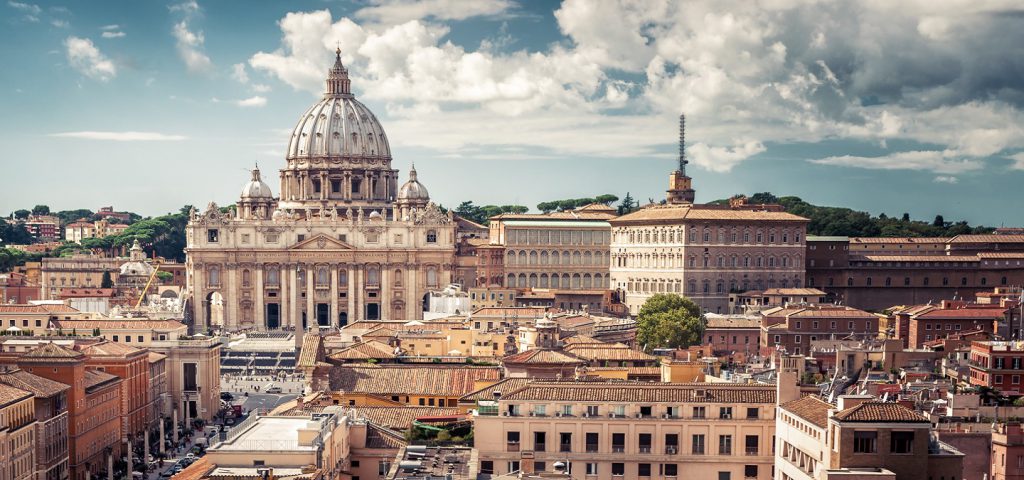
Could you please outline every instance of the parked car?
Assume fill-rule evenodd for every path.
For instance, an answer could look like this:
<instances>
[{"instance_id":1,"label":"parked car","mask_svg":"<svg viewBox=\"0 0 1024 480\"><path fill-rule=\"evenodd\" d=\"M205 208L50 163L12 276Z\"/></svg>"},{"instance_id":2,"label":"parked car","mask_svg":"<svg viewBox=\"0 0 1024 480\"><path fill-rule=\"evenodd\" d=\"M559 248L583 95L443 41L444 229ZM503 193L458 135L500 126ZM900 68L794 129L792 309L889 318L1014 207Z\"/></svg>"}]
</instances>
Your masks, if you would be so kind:
<instances>
[{"instance_id":1,"label":"parked car","mask_svg":"<svg viewBox=\"0 0 1024 480\"><path fill-rule=\"evenodd\" d=\"M281 387L277 386L273 386L266 389L266 393L271 394L279 394L283 392Z\"/></svg>"},{"instance_id":2,"label":"parked car","mask_svg":"<svg viewBox=\"0 0 1024 480\"><path fill-rule=\"evenodd\" d=\"M221 392L220 397L221 400L229 401L233 400L234 396L229 392Z\"/></svg>"}]
</instances>

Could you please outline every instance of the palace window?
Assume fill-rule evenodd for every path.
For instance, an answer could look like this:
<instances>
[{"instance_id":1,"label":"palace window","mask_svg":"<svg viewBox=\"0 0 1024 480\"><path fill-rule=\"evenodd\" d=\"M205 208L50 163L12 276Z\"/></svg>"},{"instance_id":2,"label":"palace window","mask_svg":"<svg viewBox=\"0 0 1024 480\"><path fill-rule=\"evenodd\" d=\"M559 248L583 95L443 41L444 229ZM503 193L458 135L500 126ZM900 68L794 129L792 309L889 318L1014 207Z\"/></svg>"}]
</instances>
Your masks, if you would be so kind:
<instances>
[{"instance_id":1,"label":"palace window","mask_svg":"<svg viewBox=\"0 0 1024 480\"><path fill-rule=\"evenodd\" d=\"M219 242L219 229L207 229L207 241L210 243L215 243Z\"/></svg>"},{"instance_id":2,"label":"palace window","mask_svg":"<svg viewBox=\"0 0 1024 480\"><path fill-rule=\"evenodd\" d=\"M437 241L437 235L436 231L432 230L431 230L427 232L426 239L427 243L436 243Z\"/></svg>"}]
</instances>

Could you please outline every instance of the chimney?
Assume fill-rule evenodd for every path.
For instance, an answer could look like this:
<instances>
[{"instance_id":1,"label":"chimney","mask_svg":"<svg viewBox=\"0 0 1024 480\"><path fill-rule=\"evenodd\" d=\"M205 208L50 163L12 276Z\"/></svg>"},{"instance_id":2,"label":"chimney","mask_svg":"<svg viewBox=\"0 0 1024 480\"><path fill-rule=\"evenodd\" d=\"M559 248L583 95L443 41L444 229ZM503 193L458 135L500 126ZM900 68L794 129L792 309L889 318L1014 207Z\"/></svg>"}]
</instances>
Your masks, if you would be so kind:
<instances>
[{"instance_id":1,"label":"chimney","mask_svg":"<svg viewBox=\"0 0 1024 480\"><path fill-rule=\"evenodd\" d=\"M304 396L301 394L297 396L296 403L296 409L300 411L304 409Z\"/></svg>"},{"instance_id":2,"label":"chimney","mask_svg":"<svg viewBox=\"0 0 1024 480\"><path fill-rule=\"evenodd\" d=\"M870 395L841 395L837 401L837 410L842 411L857 406L868 401L871 401L874 397Z\"/></svg>"}]
</instances>

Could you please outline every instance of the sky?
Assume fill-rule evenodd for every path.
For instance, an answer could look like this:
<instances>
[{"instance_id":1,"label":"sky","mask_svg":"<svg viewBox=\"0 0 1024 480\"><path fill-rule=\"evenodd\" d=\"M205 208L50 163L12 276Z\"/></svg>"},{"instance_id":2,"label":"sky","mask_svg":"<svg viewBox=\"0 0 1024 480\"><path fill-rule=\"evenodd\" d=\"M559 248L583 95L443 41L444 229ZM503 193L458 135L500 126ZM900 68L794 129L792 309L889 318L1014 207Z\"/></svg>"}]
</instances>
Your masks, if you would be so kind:
<instances>
[{"instance_id":1,"label":"sky","mask_svg":"<svg viewBox=\"0 0 1024 480\"><path fill-rule=\"evenodd\" d=\"M184 204L235 203L253 165L259 164L275 193L288 137L299 116L323 94L326 73L339 46L357 98L373 110L389 135L394 162L404 180L413 161L433 200L449 207L469 199L478 204L521 204L610 193L660 201L678 157L678 115L687 116L686 152L698 202L763 191L798 196L813 203L930 220L935 216L993 226L1024 226L1024 8L1018 0L762 0L658 1L395 0L329 1L40 2L1 0L0 21L0 214L45 203L55 210L109 206L150 216L178 210Z\"/></svg>"}]
</instances>

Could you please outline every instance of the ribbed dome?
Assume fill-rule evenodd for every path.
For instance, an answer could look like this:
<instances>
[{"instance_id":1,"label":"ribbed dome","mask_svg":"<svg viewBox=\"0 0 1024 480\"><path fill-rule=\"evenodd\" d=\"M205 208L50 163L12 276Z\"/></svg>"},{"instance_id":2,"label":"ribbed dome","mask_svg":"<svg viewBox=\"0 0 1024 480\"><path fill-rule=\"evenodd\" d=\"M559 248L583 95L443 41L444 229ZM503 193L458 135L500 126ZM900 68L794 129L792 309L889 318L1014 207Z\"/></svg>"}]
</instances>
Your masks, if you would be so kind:
<instances>
[{"instance_id":1,"label":"ribbed dome","mask_svg":"<svg viewBox=\"0 0 1024 480\"><path fill-rule=\"evenodd\" d=\"M301 116L290 137L286 158L290 159L320 157L353 157L376 158L390 160L391 156L390 150L384 130L372 112L351 95L347 69L342 65L339 50L334 65L330 71L327 81L327 92L322 99L311 107Z\"/></svg>"},{"instance_id":2,"label":"ribbed dome","mask_svg":"<svg viewBox=\"0 0 1024 480\"><path fill-rule=\"evenodd\" d=\"M424 202L429 200L429 194L425 186L418 181L417 177L417 173L414 166L411 167L409 175L409 180L403 185L399 191L397 199L400 201L422 201Z\"/></svg>"},{"instance_id":3,"label":"ribbed dome","mask_svg":"<svg viewBox=\"0 0 1024 480\"><path fill-rule=\"evenodd\" d=\"M261 180L259 168L257 168L252 171L252 179L243 188L241 195L242 200L250 199L254 200L259 199L273 199L273 194L269 186Z\"/></svg>"}]
</instances>

